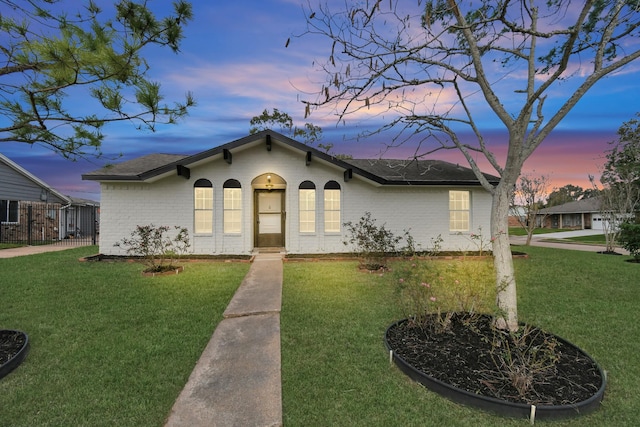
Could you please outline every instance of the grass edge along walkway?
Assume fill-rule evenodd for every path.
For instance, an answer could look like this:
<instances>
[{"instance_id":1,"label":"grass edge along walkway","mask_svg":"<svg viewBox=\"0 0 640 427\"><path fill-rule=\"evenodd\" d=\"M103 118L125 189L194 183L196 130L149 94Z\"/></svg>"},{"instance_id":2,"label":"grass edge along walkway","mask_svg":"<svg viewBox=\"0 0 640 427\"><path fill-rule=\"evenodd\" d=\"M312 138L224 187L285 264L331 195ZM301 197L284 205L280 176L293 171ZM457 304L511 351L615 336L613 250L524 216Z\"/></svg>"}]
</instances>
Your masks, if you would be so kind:
<instances>
[{"instance_id":1,"label":"grass edge along walkway","mask_svg":"<svg viewBox=\"0 0 640 427\"><path fill-rule=\"evenodd\" d=\"M280 320L283 269L281 254L258 254L224 313L224 319L219 324L184 388L173 407L167 422L166 427L245 426L282 426Z\"/></svg>"},{"instance_id":2,"label":"grass edge along walkway","mask_svg":"<svg viewBox=\"0 0 640 427\"><path fill-rule=\"evenodd\" d=\"M31 348L26 360L15 370L0 381L0 424L14 427L72 425L110 426L115 425L145 426L162 425L232 297L250 267L246 263L196 262L187 264L184 273L162 277L143 277L141 264L121 262L77 262L80 257L96 253L97 247L86 247L66 251L0 260L0 270L3 274L2 293L0 300L0 327L23 330L30 336Z\"/></svg>"}]
</instances>

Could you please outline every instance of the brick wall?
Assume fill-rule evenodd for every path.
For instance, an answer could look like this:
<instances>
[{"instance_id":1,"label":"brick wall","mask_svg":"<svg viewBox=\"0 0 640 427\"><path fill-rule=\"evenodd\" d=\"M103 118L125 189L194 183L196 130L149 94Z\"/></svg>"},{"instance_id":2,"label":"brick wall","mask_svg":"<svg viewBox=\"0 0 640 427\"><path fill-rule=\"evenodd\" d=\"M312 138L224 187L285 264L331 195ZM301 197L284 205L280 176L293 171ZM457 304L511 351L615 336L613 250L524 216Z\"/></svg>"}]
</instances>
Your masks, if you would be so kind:
<instances>
[{"instance_id":1,"label":"brick wall","mask_svg":"<svg viewBox=\"0 0 640 427\"><path fill-rule=\"evenodd\" d=\"M343 244L345 234L324 234L323 189L327 181L334 180L341 185L342 223L349 221L356 222L366 212L371 212L377 223L400 235L406 228L424 249L431 248L432 239L441 236L445 241L442 246L443 250L473 249L473 244L467 236L449 232L448 187L380 187L356 178L344 183L343 170L314 158L309 166L305 165L304 153L275 144L271 152L260 145L234 153L231 166L220 159L201 166L191 168L191 178L187 180L174 173L153 183L102 183L100 251L105 254L124 254L124 249L113 247L116 242L129 235L136 226L149 224L187 227L189 231L193 253L214 254L246 254L252 252L254 236L254 200L251 182L257 176L268 173L282 177L287 183L285 206L286 213L285 246L289 253L320 253L347 252L351 249ZM214 236L193 236L193 183L202 177L213 182L214 204ZM241 183L243 202L242 211L243 219L241 235L224 235L223 230L223 183L232 177ZM306 179L316 184L316 233L301 236L298 231L298 186ZM471 233L478 233L479 228L489 240L491 196L480 187L456 189L470 190L473 216Z\"/></svg>"},{"instance_id":2,"label":"brick wall","mask_svg":"<svg viewBox=\"0 0 640 427\"><path fill-rule=\"evenodd\" d=\"M52 241L60 239L59 228L60 223L59 218L61 205L41 202L28 202L20 201L18 207L18 212L19 218L17 223L3 223L0 227L0 241L5 242L15 242L17 243L28 242L30 231L32 241ZM31 225L29 222L29 207L31 207Z\"/></svg>"}]
</instances>

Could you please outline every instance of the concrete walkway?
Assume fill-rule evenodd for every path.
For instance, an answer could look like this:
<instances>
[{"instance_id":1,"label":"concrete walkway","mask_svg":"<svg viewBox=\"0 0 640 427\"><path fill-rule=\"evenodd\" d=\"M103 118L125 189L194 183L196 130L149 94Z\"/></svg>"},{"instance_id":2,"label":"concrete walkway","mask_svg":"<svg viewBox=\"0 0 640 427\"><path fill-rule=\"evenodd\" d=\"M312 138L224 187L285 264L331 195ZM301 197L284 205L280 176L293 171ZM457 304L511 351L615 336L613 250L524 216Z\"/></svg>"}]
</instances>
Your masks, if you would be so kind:
<instances>
[{"instance_id":1,"label":"concrete walkway","mask_svg":"<svg viewBox=\"0 0 640 427\"><path fill-rule=\"evenodd\" d=\"M280 317L283 273L282 254L257 254L250 269L227 308L221 321L195 367L186 385L176 401L166 422L166 427L233 426L253 427L282 426L280 334Z\"/></svg>"},{"instance_id":2,"label":"concrete walkway","mask_svg":"<svg viewBox=\"0 0 640 427\"><path fill-rule=\"evenodd\" d=\"M66 242L63 244L55 244L31 246L25 246L0 250L0 258L11 258L21 256L37 254L72 249L83 246L88 246L92 244L83 240L75 240L77 241Z\"/></svg>"}]
</instances>

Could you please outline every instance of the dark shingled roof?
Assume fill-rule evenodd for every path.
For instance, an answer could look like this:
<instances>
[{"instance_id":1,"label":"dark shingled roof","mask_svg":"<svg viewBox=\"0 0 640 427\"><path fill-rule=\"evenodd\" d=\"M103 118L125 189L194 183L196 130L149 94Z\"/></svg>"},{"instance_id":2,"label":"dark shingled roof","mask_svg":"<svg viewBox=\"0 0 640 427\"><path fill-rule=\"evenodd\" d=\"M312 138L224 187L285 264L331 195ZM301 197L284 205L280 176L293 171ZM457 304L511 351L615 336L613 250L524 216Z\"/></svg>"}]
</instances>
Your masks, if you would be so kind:
<instances>
[{"instance_id":1,"label":"dark shingled roof","mask_svg":"<svg viewBox=\"0 0 640 427\"><path fill-rule=\"evenodd\" d=\"M554 206L540 210L539 214L549 215L554 214L586 213L600 212L600 198L596 197L569 202L561 205Z\"/></svg>"},{"instance_id":2,"label":"dark shingled roof","mask_svg":"<svg viewBox=\"0 0 640 427\"><path fill-rule=\"evenodd\" d=\"M337 158L270 130L266 130L193 155L159 154L152 154L118 164L113 165L82 175L83 179L99 181L143 181L168 173L176 173L176 166L186 167L235 150L262 140L271 141L272 138L278 142L298 150L309 157L322 160L366 179L385 185L480 185L478 180L470 168L438 160L403 160L381 159L353 159L345 160ZM497 183L500 178L487 174L483 175L492 183Z\"/></svg>"},{"instance_id":3,"label":"dark shingled roof","mask_svg":"<svg viewBox=\"0 0 640 427\"><path fill-rule=\"evenodd\" d=\"M111 178L116 179L129 179L133 178L142 179L142 176L152 171L183 159L188 156L184 155L170 154L150 154L135 159L112 165L107 166L98 170L91 172L82 175L83 179L107 179Z\"/></svg>"},{"instance_id":4,"label":"dark shingled roof","mask_svg":"<svg viewBox=\"0 0 640 427\"><path fill-rule=\"evenodd\" d=\"M353 159L346 162L372 174L381 177L389 184L423 184L427 183L436 184L478 184L478 179L470 168L439 160L412 160L390 159ZM489 182L497 182L499 178L484 173Z\"/></svg>"}]
</instances>

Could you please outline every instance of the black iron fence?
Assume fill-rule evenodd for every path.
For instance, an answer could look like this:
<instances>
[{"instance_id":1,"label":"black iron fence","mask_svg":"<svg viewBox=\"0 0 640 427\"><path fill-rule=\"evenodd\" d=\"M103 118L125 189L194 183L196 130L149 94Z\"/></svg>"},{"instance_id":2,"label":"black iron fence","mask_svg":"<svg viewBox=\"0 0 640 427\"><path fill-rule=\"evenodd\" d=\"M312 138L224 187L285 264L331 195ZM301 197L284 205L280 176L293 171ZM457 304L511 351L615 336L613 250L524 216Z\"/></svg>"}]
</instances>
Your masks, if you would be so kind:
<instances>
[{"instance_id":1,"label":"black iron fence","mask_svg":"<svg viewBox=\"0 0 640 427\"><path fill-rule=\"evenodd\" d=\"M89 244L97 244L99 229L99 207L94 205L63 205L47 203L27 202L18 202L17 212L12 212L4 218L0 218L0 243L7 243L33 245L54 244L68 245Z\"/></svg>"}]
</instances>

